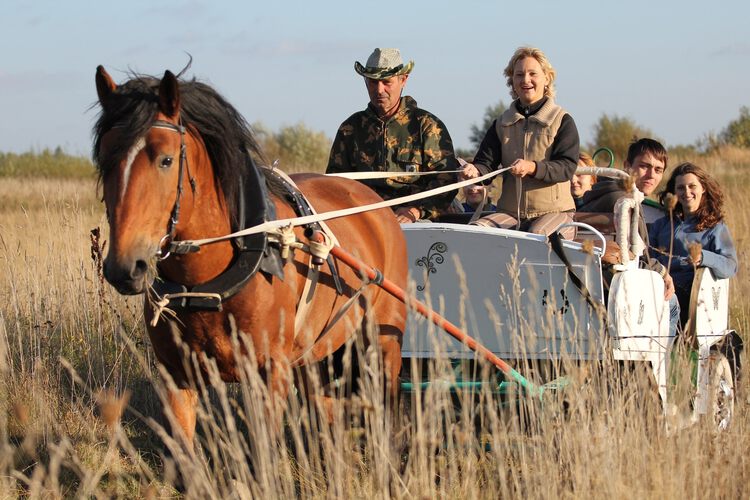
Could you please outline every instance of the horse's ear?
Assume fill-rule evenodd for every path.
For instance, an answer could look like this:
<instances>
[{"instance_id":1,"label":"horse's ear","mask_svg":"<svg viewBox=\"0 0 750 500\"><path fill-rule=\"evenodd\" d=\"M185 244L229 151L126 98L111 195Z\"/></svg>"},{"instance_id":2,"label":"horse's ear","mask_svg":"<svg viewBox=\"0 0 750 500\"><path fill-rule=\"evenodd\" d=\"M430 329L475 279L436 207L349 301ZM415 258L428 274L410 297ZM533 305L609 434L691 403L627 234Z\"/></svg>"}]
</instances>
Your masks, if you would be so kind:
<instances>
[{"instance_id":1,"label":"horse's ear","mask_svg":"<svg viewBox=\"0 0 750 500\"><path fill-rule=\"evenodd\" d=\"M179 110L180 102L180 97L178 80L172 72L166 69L164 76L161 81L159 89L159 103L161 112L168 117L175 117Z\"/></svg>"},{"instance_id":2,"label":"horse's ear","mask_svg":"<svg viewBox=\"0 0 750 500\"><path fill-rule=\"evenodd\" d=\"M104 66L100 65L97 67L95 80L96 84L97 92L100 104L104 107L105 103L115 90L117 86L109 74L105 71Z\"/></svg>"}]
</instances>

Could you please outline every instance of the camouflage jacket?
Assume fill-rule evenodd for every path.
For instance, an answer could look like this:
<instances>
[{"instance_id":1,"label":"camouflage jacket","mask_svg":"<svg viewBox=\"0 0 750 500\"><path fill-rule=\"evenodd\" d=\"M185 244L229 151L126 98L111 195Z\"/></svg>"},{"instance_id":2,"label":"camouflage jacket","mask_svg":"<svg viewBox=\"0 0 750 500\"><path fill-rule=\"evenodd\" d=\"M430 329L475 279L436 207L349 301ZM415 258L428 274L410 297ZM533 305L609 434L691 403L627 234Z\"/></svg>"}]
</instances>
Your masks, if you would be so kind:
<instances>
[{"instance_id":1,"label":"camouflage jacket","mask_svg":"<svg viewBox=\"0 0 750 500\"><path fill-rule=\"evenodd\" d=\"M385 171L399 172L456 170L460 168L456 159L451 138L443 123L434 115L417 107L416 101L408 96L404 96L395 115L383 122L371 107L350 116L340 127L333 143L326 173ZM390 178L363 181L386 200L417 193L456 182L455 172L435 175ZM423 218L434 218L447 208L456 195L456 191L451 191L407 204L421 209Z\"/></svg>"}]
</instances>

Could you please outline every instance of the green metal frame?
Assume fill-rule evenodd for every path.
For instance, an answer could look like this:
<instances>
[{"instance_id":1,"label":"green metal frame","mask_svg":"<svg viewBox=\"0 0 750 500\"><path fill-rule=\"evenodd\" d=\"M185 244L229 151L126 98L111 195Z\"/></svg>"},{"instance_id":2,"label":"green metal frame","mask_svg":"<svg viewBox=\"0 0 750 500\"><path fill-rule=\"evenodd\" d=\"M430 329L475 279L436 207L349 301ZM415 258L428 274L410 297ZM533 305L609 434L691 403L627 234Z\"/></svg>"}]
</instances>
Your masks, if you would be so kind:
<instances>
[{"instance_id":1,"label":"green metal frame","mask_svg":"<svg viewBox=\"0 0 750 500\"><path fill-rule=\"evenodd\" d=\"M605 152L608 153L609 157L609 164L606 166L609 168L613 168L614 166L615 161L614 154L612 150L606 147L600 147L594 152L592 156L592 160L595 161L596 157L601 153Z\"/></svg>"},{"instance_id":2,"label":"green metal frame","mask_svg":"<svg viewBox=\"0 0 750 500\"><path fill-rule=\"evenodd\" d=\"M509 375L513 378L509 381L502 372L497 372L497 377L504 380L492 381L463 380L461 373L461 363L466 360L455 360L450 361L453 367L453 380L440 380L420 382L402 381L400 385L402 392L410 393L418 390L423 391L435 386L453 392L469 390L473 391L488 390L494 394L502 395L512 393L518 394L522 392L529 396L541 399L546 391L563 389L570 383L566 377L561 377L542 385L534 384L511 367Z\"/></svg>"}]
</instances>

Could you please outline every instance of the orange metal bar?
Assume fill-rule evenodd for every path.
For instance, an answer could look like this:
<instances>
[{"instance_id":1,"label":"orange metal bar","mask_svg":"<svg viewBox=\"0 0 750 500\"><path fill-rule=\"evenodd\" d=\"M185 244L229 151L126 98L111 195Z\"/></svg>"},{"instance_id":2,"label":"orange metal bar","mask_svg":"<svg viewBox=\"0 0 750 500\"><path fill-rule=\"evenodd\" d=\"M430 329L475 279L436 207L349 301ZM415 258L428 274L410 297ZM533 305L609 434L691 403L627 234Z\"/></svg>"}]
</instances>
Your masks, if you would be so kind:
<instances>
[{"instance_id":1,"label":"orange metal bar","mask_svg":"<svg viewBox=\"0 0 750 500\"><path fill-rule=\"evenodd\" d=\"M484 358L510 377L518 381L527 390L534 391L533 385L503 360L452 323L444 318L415 298L408 296L404 290L394 283L383 276L380 271L366 264L338 246L334 246L329 253L350 267L363 273L374 283L390 294L418 312L453 337ZM316 238L317 235L313 234L310 239Z\"/></svg>"}]
</instances>

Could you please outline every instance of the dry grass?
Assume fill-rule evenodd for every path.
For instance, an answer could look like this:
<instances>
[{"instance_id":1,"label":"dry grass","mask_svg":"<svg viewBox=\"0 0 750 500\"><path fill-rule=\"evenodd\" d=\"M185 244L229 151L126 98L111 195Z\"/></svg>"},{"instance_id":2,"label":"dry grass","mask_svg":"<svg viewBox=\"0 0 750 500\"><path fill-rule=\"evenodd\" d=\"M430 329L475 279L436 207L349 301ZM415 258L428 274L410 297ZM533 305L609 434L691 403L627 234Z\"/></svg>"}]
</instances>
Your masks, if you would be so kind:
<instances>
[{"instance_id":1,"label":"dry grass","mask_svg":"<svg viewBox=\"0 0 750 500\"><path fill-rule=\"evenodd\" d=\"M492 392L451 394L437 387L405 397L399 422L391 422L375 394L382 392L375 353L361 353L376 377L365 377L361 394L339 409L333 425L321 424L318 409L290 397L284 435L277 440L264 424L265 389L251 364L245 364L244 383L228 386L211 379L199 412L199 457L193 460L176 450L171 459L163 459L164 437L159 415L161 386L143 327L140 299L121 297L102 281L91 255L90 228L106 226L93 182L5 178L0 183L0 300L0 497L190 497L453 497L464 498L531 497L746 497L750 491L750 471L745 454L750 447L750 420L744 400L740 399L734 424L727 432L717 435L706 421L676 433L667 433L646 376L611 363L587 367L588 377L578 376L580 366L565 366L572 374L573 384L563 392L568 411L554 394L541 406L525 401L522 410L505 408ZM727 190L729 203L728 221L740 250L740 277L732 282L732 324L743 334L750 331L746 253L750 219L741 207L750 190L740 173L750 166L750 153L730 149L719 156L694 160L718 176ZM450 365L438 363L430 368L430 378L453 376ZM121 420L118 416L127 392L130 398ZM183 479L182 494L174 489L177 476Z\"/></svg>"}]
</instances>

